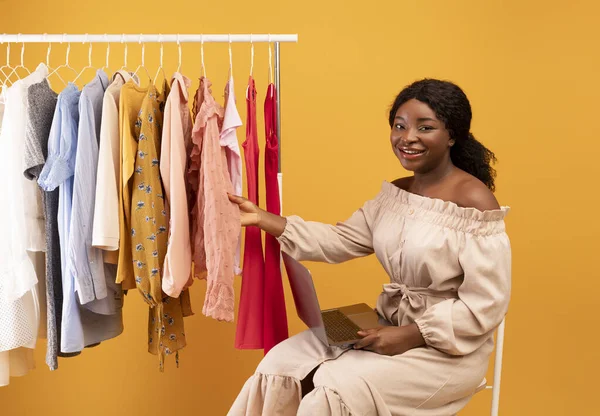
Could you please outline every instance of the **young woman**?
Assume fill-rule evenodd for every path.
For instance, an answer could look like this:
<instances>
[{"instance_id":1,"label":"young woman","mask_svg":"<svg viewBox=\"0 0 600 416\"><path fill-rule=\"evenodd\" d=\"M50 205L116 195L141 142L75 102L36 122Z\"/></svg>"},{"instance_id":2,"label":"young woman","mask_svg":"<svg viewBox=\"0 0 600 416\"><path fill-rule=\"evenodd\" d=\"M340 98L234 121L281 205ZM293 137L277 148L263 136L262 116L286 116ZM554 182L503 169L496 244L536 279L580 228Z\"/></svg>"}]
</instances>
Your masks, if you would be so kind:
<instances>
[{"instance_id":1,"label":"young woman","mask_svg":"<svg viewBox=\"0 0 600 416\"><path fill-rule=\"evenodd\" d=\"M232 196L231 200L240 206L243 225L257 226L278 238L284 251L297 259L337 263L374 253L390 277L377 302L377 312L392 325L360 332L361 340L351 349L324 346L309 330L295 336L274 347L259 365L256 372L246 383L230 411L229 415L392 415L439 416L457 414L482 385L493 346L493 333L507 312L511 283L511 249L504 222L508 208L499 206L493 194L495 172L491 165L496 157L470 134L471 106L464 92L452 83L426 78L408 86L396 98L389 115L391 148L403 167L414 175L384 183L379 194L344 222L335 226L305 221L295 216L284 218L267 213L243 198Z\"/></svg>"}]
</instances>

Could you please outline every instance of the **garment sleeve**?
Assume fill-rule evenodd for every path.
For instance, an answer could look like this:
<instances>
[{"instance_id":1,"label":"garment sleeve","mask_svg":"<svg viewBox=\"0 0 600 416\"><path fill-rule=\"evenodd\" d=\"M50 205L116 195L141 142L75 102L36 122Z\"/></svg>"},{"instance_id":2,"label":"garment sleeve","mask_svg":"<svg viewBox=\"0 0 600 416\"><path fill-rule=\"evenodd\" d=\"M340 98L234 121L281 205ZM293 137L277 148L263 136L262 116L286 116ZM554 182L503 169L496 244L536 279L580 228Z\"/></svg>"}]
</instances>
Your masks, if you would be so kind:
<instances>
[{"instance_id":1,"label":"garment sleeve","mask_svg":"<svg viewBox=\"0 0 600 416\"><path fill-rule=\"evenodd\" d=\"M60 119L61 128L59 132L59 138L57 141L58 145L56 151L51 154L49 148L48 153L48 160L42 171L38 183L45 192L50 192L58 188L66 180L74 174L74 165L69 163L69 159L72 148L73 135L77 133L77 123L69 113L63 109L60 113L61 121ZM46 165L50 165L47 169Z\"/></svg>"},{"instance_id":2,"label":"garment sleeve","mask_svg":"<svg viewBox=\"0 0 600 416\"><path fill-rule=\"evenodd\" d=\"M185 133L182 118L183 114L177 102L168 99L165 109L160 169L166 196L169 206L170 219L168 244L164 264L164 270L162 284L163 292L172 297L178 297L190 280L191 268L191 248L188 209L186 194L185 171L187 155L185 145ZM170 94L180 94L179 87Z\"/></svg>"},{"instance_id":3,"label":"garment sleeve","mask_svg":"<svg viewBox=\"0 0 600 416\"><path fill-rule=\"evenodd\" d=\"M91 160L89 150L91 139L90 134L93 127L89 125L89 112L93 111L86 99L82 98L79 103L80 116L78 130L78 145L75 160L75 173L73 183L73 191L70 230L67 251L68 255L67 262L68 268L78 283L79 288L78 292L80 301L84 304L94 300L94 296L85 235L85 221L86 213L84 200L90 200L85 191L87 181L91 180L91 171L84 172L83 166L89 167Z\"/></svg>"},{"instance_id":4,"label":"garment sleeve","mask_svg":"<svg viewBox=\"0 0 600 416\"><path fill-rule=\"evenodd\" d=\"M92 229L94 196L96 179L95 160L97 153L97 140L95 132L94 111L89 98L85 97L80 100L79 107L80 114L73 186L72 209L67 263L68 267L78 284L78 294L81 305L86 304L96 299L106 298L107 291L102 262L101 252L92 248L91 244L92 236Z\"/></svg>"},{"instance_id":5,"label":"garment sleeve","mask_svg":"<svg viewBox=\"0 0 600 416\"><path fill-rule=\"evenodd\" d=\"M207 275L207 286L205 300L203 307L203 315L232 323L234 315L234 255L241 226L239 208L230 201L226 193L234 192L227 172L226 161L219 143L219 129L216 116L211 116L211 112L219 112L218 107L213 104L207 107L206 113L210 117L206 124L204 134L202 159L203 169L206 175L204 179L204 217L203 226L206 255ZM206 110L201 109L201 113ZM207 89L205 85L205 94Z\"/></svg>"},{"instance_id":6,"label":"garment sleeve","mask_svg":"<svg viewBox=\"0 0 600 416\"><path fill-rule=\"evenodd\" d=\"M357 211L346 221L333 225L316 222L306 221L297 216L287 217L287 222L284 232L278 239L281 245L282 250L297 260L303 260L333 263L340 263L355 258L367 256L373 253L372 217L373 219L376 201L368 201L362 208Z\"/></svg>"},{"instance_id":7,"label":"garment sleeve","mask_svg":"<svg viewBox=\"0 0 600 416\"><path fill-rule=\"evenodd\" d=\"M94 247L109 251L116 251L119 247L119 196L118 192L119 152L118 146L119 138L118 108L114 98L109 94L104 94L102 120L100 130L98 165L97 171L92 243Z\"/></svg>"},{"instance_id":8,"label":"garment sleeve","mask_svg":"<svg viewBox=\"0 0 600 416\"><path fill-rule=\"evenodd\" d=\"M483 236L465 235L459 255L459 261L464 273L464 280L458 290L458 299L448 299L432 306L416 322L427 345L452 355L467 355L476 350L486 342L503 319L507 311L510 297L511 283L511 251L509 239L505 232L493 235Z\"/></svg>"},{"instance_id":9,"label":"garment sleeve","mask_svg":"<svg viewBox=\"0 0 600 416\"><path fill-rule=\"evenodd\" d=\"M28 116L26 122L26 131L24 161L24 177L30 181L37 180L41 172L45 162L45 158L42 149L43 134L41 131L42 127L39 123L43 111L47 110L46 103L37 101L38 95L37 90L43 85L43 83L30 85L27 90L27 101ZM34 184L37 188L37 183Z\"/></svg>"},{"instance_id":10,"label":"garment sleeve","mask_svg":"<svg viewBox=\"0 0 600 416\"><path fill-rule=\"evenodd\" d=\"M47 159L38 178L38 184L46 193L50 187L49 178L50 172L52 171L54 163L59 155L59 144L61 132L62 114L60 103L60 96L57 104L49 135L48 144ZM52 190L56 189L56 186L52 186Z\"/></svg>"}]
</instances>

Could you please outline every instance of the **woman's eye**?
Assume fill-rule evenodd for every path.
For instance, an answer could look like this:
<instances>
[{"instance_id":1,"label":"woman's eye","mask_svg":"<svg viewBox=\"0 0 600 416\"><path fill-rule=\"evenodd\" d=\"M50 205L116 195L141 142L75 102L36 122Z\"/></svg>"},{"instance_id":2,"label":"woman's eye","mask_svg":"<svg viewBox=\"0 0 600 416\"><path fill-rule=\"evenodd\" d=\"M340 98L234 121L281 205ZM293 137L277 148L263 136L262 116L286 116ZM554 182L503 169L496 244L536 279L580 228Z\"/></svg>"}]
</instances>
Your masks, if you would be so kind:
<instances>
[{"instance_id":1,"label":"woman's eye","mask_svg":"<svg viewBox=\"0 0 600 416\"><path fill-rule=\"evenodd\" d=\"M433 130L433 127L429 126L422 126L418 129L421 131L426 131Z\"/></svg>"},{"instance_id":2,"label":"woman's eye","mask_svg":"<svg viewBox=\"0 0 600 416\"><path fill-rule=\"evenodd\" d=\"M395 127L396 129L400 130L404 128L401 124L396 124Z\"/></svg>"}]
</instances>

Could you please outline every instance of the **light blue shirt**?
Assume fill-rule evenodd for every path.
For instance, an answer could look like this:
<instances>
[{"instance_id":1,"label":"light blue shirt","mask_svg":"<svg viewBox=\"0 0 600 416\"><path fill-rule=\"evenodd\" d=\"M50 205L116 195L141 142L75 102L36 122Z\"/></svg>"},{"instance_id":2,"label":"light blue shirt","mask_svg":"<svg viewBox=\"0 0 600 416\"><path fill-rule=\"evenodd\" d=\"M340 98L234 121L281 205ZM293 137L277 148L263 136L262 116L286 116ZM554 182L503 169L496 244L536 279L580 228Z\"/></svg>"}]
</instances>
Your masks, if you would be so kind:
<instances>
[{"instance_id":1,"label":"light blue shirt","mask_svg":"<svg viewBox=\"0 0 600 416\"><path fill-rule=\"evenodd\" d=\"M75 84L70 83L59 95L48 144L48 158L37 183L46 191L51 191L59 187L59 201L58 224L60 243L63 295L63 303L61 335L61 352L66 353L81 351L85 347L113 337L122 332L122 322L119 318L117 323L114 315L103 315L95 313L89 308L83 308L79 303L76 292L77 286L74 275L68 265L68 250L70 246L72 205L78 138L78 127L80 119L79 104L81 93Z\"/></svg>"},{"instance_id":2,"label":"light blue shirt","mask_svg":"<svg viewBox=\"0 0 600 416\"><path fill-rule=\"evenodd\" d=\"M121 310L122 290L116 283L116 266L104 265L102 250L92 247L92 238L99 145L99 141L103 99L105 91L109 84L108 76L100 69L93 80L84 87L79 102L79 120L76 159L74 173L74 182L68 253L68 268L75 278L76 288L80 303L95 312L107 315L117 313Z\"/></svg>"}]
</instances>

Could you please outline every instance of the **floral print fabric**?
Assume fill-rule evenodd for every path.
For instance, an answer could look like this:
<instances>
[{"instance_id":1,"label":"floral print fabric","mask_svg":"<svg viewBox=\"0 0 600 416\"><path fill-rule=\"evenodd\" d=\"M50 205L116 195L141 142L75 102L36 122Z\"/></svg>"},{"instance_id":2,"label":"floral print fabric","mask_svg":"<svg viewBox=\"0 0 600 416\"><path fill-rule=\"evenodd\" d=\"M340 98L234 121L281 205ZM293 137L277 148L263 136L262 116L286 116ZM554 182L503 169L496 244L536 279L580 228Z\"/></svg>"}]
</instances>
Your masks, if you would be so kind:
<instances>
[{"instance_id":1,"label":"floral print fabric","mask_svg":"<svg viewBox=\"0 0 600 416\"><path fill-rule=\"evenodd\" d=\"M171 298L162 293L162 267L167 250L168 226L168 219L159 167L163 113L167 89L166 82L163 93L159 94L155 86L150 86L142 104L135 125L137 147L132 187L131 222L132 259L136 285L150 307L149 320L149 351L154 354L158 354L161 369L163 368L165 356L171 355L186 346L183 317L192 315L188 290L184 291L179 298Z\"/></svg>"}]
</instances>

